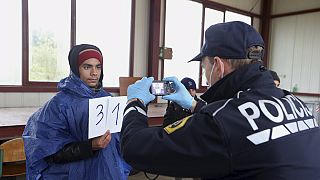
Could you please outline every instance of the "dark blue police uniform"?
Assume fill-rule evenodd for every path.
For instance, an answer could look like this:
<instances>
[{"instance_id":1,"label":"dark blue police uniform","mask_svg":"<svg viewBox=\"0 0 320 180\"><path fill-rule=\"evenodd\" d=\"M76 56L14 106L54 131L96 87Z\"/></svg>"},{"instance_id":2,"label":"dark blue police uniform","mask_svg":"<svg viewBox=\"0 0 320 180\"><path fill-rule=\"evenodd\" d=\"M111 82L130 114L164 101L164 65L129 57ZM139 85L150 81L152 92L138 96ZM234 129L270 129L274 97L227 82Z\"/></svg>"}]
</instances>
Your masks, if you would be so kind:
<instances>
[{"instance_id":1,"label":"dark blue police uniform","mask_svg":"<svg viewBox=\"0 0 320 180\"><path fill-rule=\"evenodd\" d=\"M146 170L151 173L180 177L198 177L214 179L276 180L280 179L293 180L315 180L320 179L320 133L318 124L304 103L298 98L286 91L276 88L271 75L260 63L254 63L243 67L229 74L215 84L205 93L200 97L209 104L203 107L199 112L178 121L165 127L156 127L148 128L146 112L147 108L138 101L133 101L126 107L121 136L122 140L121 149L126 161L136 168Z\"/></svg>"},{"instance_id":2,"label":"dark blue police uniform","mask_svg":"<svg viewBox=\"0 0 320 180\"><path fill-rule=\"evenodd\" d=\"M194 98L194 99L197 103L197 104L193 112L192 113L190 109L185 109L183 108L178 104L174 102L170 102L168 103L168 107L166 108L166 112L164 116L163 124L161 125L166 126L175 122L183 118L191 115L200 111L201 108L206 105L206 103L195 95Z\"/></svg>"}]
</instances>

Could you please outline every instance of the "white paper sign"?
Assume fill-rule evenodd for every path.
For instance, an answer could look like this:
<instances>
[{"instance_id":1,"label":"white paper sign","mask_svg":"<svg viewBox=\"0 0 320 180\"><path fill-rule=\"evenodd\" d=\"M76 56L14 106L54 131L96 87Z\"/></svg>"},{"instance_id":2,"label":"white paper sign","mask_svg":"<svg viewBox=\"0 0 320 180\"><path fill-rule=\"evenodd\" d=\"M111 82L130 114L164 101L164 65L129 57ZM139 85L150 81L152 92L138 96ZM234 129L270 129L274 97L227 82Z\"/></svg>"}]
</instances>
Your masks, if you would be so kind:
<instances>
[{"instance_id":1,"label":"white paper sign","mask_svg":"<svg viewBox=\"0 0 320 180\"><path fill-rule=\"evenodd\" d=\"M123 119L123 113L126 106L127 98L126 96L121 96L119 97L110 97L108 103L107 123L106 127L110 130L111 133L118 132L122 131L121 130Z\"/></svg>"},{"instance_id":2,"label":"white paper sign","mask_svg":"<svg viewBox=\"0 0 320 180\"><path fill-rule=\"evenodd\" d=\"M89 100L89 116L88 139L103 135L108 129L112 133L120 132L122 125L124 108L126 107L127 97L125 96L121 96L117 97L104 97L92 99Z\"/></svg>"},{"instance_id":3,"label":"white paper sign","mask_svg":"<svg viewBox=\"0 0 320 180\"><path fill-rule=\"evenodd\" d=\"M89 118L88 137L89 139L95 137L102 135L107 131L106 127L107 121L106 123L107 108L107 104L108 98L104 97L100 98L90 99L89 102Z\"/></svg>"}]
</instances>

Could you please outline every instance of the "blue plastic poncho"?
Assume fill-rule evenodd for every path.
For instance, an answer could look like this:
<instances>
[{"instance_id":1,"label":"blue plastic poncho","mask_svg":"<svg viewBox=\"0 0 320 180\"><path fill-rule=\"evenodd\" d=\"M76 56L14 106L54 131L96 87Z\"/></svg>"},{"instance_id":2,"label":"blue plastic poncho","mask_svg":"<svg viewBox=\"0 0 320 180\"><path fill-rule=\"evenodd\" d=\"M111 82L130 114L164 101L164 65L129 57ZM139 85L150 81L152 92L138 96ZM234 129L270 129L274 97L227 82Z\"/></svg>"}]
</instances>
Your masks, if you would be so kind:
<instances>
[{"instance_id":1,"label":"blue plastic poncho","mask_svg":"<svg viewBox=\"0 0 320 180\"><path fill-rule=\"evenodd\" d=\"M122 180L127 178L130 168L123 160L120 155L119 133L112 134L112 139L106 148L98 151L94 156L88 159L62 164L47 163L44 158L57 152L70 142L83 141L88 139L88 103L89 99L111 95L103 90L95 93L75 75L72 72L70 76L60 81L58 85L59 92L41 108L30 117L24 131L23 136L27 161L27 179L31 180L38 179L49 179L60 180L64 179L75 180L89 179L100 180Z\"/></svg>"}]
</instances>

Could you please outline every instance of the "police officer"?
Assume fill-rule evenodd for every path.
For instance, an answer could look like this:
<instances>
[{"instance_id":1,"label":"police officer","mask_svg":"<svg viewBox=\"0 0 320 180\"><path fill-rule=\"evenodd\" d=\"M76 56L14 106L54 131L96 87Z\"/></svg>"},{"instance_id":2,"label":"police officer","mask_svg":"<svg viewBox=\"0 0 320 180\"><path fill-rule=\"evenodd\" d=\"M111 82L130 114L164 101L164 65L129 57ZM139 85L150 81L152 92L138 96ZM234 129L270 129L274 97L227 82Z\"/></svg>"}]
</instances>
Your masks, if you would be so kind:
<instances>
[{"instance_id":1,"label":"police officer","mask_svg":"<svg viewBox=\"0 0 320 180\"><path fill-rule=\"evenodd\" d=\"M280 79L278 75L275 71L271 70L269 70L273 78L274 82L277 88L278 87L280 86Z\"/></svg>"},{"instance_id":2,"label":"police officer","mask_svg":"<svg viewBox=\"0 0 320 180\"><path fill-rule=\"evenodd\" d=\"M200 52L192 61L201 61L210 88L200 97L209 104L205 106L199 112L178 121L165 127L148 127L146 112L146 105L156 97L148 93L153 77L143 79L128 87L128 103L124 113L124 118L121 135L121 148L124 159L137 169L149 172L178 177L198 177L214 179L234 179L267 180L280 179L293 180L307 179L313 180L320 179L320 133L318 124L314 117L303 102L293 95L276 87L270 73L261 63L263 52L264 43L261 36L253 27L241 22L229 22L210 26L205 33L205 43ZM176 93L164 96L163 99L174 101L184 108L195 109L196 103L180 82L174 77L164 78L173 81L175 85Z\"/></svg>"}]
</instances>

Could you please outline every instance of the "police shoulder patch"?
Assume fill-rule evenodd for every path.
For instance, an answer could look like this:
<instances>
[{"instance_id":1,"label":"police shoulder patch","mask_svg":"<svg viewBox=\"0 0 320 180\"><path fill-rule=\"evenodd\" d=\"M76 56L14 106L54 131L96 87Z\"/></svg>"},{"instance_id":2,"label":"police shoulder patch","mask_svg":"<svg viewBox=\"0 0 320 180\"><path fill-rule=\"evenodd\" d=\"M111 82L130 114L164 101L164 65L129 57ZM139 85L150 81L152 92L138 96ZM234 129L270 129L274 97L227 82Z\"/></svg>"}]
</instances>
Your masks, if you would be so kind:
<instances>
[{"instance_id":1,"label":"police shoulder patch","mask_svg":"<svg viewBox=\"0 0 320 180\"><path fill-rule=\"evenodd\" d=\"M188 116L171 124L166 126L165 128L164 126L164 130L168 133L166 134L170 134L183 127L190 118L193 115L189 115L191 116Z\"/></svg>"}]
</instances>

